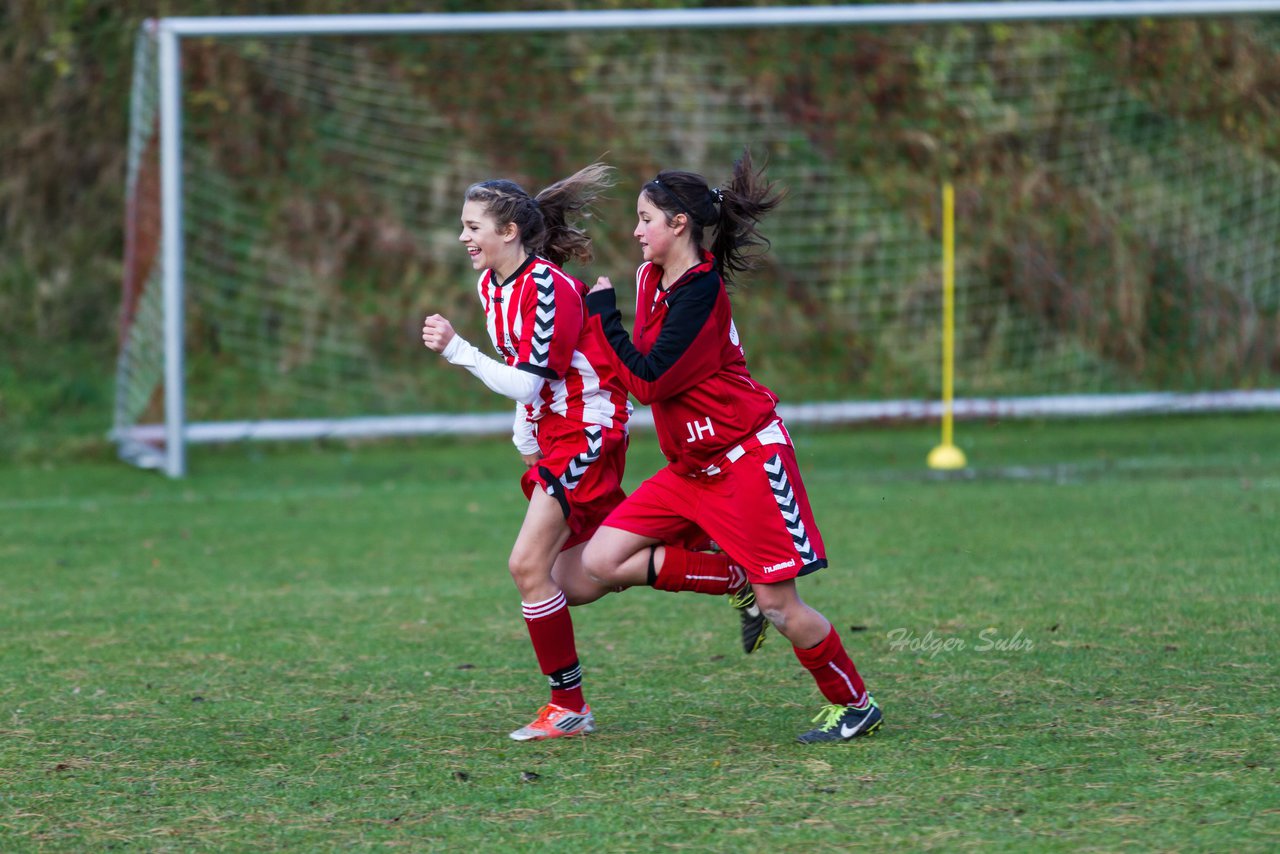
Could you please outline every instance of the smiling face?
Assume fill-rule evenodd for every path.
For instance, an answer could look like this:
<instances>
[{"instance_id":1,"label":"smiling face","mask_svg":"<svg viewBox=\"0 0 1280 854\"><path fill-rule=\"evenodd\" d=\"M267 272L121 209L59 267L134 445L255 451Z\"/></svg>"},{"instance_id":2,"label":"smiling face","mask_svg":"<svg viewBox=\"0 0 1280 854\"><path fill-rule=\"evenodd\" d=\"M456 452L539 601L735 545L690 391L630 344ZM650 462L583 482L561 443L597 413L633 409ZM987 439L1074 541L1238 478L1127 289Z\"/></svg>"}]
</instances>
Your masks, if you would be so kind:
<instances>
[{"instance_id":1,"label":"smiling face","mask_svg":"<svg viewBox=\"0 0 1280 854\"><path fill-rule=\"evenodd\" d=\"M665 268L674 250L682 248L682 240L687 234L686 216L682 213L669 222L666 212L656 206L643 191L637 199L637 214L638 220L633 235L640 243L644 260Z\"/></svg>"},{"instance_id":2,"label":"smiling face","mask_svg":"<svg viewBox=\"0 0 1280 854\"><path fill-rule=\"evenodd\" d=\"M513 272L523 258L522 248L518 240L518 229L512 222L501 228L488 211L484 202L470 200L465 202L461 215L462 229L459 238L470 257L473 269L478 271L488 268L495 270L501 279Z\"/></svg>"}]
</instances>

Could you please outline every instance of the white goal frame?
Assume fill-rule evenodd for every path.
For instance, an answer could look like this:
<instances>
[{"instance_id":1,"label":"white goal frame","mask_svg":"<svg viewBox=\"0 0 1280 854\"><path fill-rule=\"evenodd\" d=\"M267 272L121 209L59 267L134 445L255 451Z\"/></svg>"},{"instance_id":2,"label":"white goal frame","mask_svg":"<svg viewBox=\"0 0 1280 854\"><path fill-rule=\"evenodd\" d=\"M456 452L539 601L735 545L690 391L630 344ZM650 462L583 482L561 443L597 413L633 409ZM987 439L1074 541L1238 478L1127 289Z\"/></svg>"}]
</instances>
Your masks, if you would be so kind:
<instances>
[{"instance_id":1,"label":"white goal frame","mask_svg":"<svg viewBox=\"0 0 1280 854\"><path fill-rule=\"evenodd\" d=\"M613 11L228 17L171 17L148 22L158 42L162 293L164 424L117 426L112 435L126 461L180 478L187 472L186 445L257 438L270 440L328 437L370 437L441 433L499 432L510 428L510 415L426 415L296 421L288 420L188 423L185 412L183 191L182 164L183 96L181 46L184 39L381 34L465 34L507 32L714 28L832 25L854 26L1137 18L1162 18L1280 14L1280 0L1085 0L1081 2L1014 2ZM1280 390L1063 396L983 400L963 399L954 402L955 416L1058 416L1206 410L1280 409ZM938 403L923 400L808 404L781 408L791 421L818 423L891 418L936 418L943 410Z\"/></svg>"}]
</instances>

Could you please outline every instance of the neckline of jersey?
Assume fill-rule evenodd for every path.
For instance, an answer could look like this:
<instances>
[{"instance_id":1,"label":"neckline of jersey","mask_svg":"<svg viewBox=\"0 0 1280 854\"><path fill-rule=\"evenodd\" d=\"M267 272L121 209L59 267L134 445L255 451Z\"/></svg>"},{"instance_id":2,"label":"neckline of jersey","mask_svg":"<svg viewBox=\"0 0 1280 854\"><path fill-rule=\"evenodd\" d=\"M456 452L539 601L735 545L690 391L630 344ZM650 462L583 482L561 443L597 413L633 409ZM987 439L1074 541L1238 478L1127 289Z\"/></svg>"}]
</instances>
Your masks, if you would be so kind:
<instances>
[{"instance_id":1,"label":"neckline of jersey","mask_svg":"<svg viewBox=\"0 0 1280 854\"><path fill-rule=\"evenodd\" d=\"M499 284L495 283L497 272L492 268L489 269L489 282L490 286L496 285L499 288L504 288L512 284L520 278L527 270L530 266L539 259L536 255L530 254L509 277Z\"/></svg>"},{"instance_id":2,"label":"neckline of jersey","mask_svg":"<svg viewBox=\"0 0 1280 854\"><path fill-rule=\"evenodd\" d=\"M670 293L693 278L706 273L713 269L714 257L707 250L702 250L701 261L688 269L669 287L663 287L661 283L663 268L651 263L654 270L658 272L656 290L661 293Z\"/></svg>"}]
</instances>

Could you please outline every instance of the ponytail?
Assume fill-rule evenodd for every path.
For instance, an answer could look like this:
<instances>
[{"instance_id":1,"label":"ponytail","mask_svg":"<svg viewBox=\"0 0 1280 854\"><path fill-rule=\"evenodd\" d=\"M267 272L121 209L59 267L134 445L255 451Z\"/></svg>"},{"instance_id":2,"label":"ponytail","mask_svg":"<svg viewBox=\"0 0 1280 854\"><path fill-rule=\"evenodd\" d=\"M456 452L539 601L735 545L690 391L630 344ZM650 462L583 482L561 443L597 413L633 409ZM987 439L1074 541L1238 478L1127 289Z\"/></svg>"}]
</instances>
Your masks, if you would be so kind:
<instances>
[{"instance_id":1,"label":"ponytail","mask_svg":"<svg viewBox=\"0 0 1280 854\"><path fill-rule=\"evenodd\" d=\"M763 167L754 171L749 149L735 162L732 177L727 187L722 190L717 227L711 250L719 265L721 275L727 282L736 273L749 271L757 266L761 255L768 250L770 243L757 229L757 224L762 217L777 207L785 196L783 192L774 193L774 184L765 180ZM754 247L764 247L759 251L749 251Z\"/></svg>"},{"instance_id":2,"label":"ponytail","mask_svg":"<svg viewBox=\"0 0 1280 854\"><path fill-rule=\"evenodd\" d=\"M705 178L693 172L669 170L660 172L657 177L644 185L642 191L653 204L665 212L669 221L682 213L689 221L691 238L696 246L702 247L705 228L714 228L714 235L710 248L717 272L727 284L736 274L754 269L770 243L756 228L760 218L774 209L786 195L782 192L774 193L774 184L765 180L763 168L755 170L749 149L745 149L734 165L732 177L725 188L711 188ZM754 247L765 247L760 251L751 251Z\"/></svg>"},{"instance_id":3,"label":"ponytail","mask_svg":"<svg viewBox=\"0 0 1280 854\"><path fill-rule=\"evenodd\" d=\"M465 200L483 202L487 214L492 217L500 228L512 223L517 226L522 244L527 251L546 258L558 265L574 259L586 263L592 259L591 238L585 231L570 224L569 217L586 209L606 189L612 185L612 168L602 163L595 163L552 185L532 197L520 185L508 180L492 180L474 184L466 191Z\"/></svg>"},{"instance_id":4,"label":"ponytail","mask_svg":"<svg viewBox=\"0 0 1280 854\"><path fill-rule=\"evenodd\" d=\"M612 167L597 162L548 187L537 195L536 201L542 212L545 224L543 245L539 252L558 266L571 259L586 263L592 261L591 238L585 231L570 224L570 217L585 210L605 190L613 185Z\"/></svg>"}]
</instances>

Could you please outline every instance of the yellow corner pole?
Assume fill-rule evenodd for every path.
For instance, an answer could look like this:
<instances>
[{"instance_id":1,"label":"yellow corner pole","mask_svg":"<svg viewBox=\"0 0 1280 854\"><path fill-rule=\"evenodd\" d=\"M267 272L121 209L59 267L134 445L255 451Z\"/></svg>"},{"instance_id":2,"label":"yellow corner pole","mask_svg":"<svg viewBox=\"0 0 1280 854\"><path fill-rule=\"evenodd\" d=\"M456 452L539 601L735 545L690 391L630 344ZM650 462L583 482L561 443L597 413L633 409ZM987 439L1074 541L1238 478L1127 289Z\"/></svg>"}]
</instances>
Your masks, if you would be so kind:
<instances>
[{"instance_id":1,"label":"yellow corner pole","mask_svg":"<svg viewBox=\"0 0 1280 854\"><path fill-rule=\"evenodd\" d=\"M943 184L943 304L942 387L942 442L929 453L927 463L930 468L948 470L964 468L967 463L964 453L953 444L954 312L954 189L950 181Z\"/></svg>"}]
</instances>

